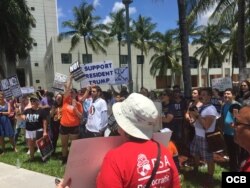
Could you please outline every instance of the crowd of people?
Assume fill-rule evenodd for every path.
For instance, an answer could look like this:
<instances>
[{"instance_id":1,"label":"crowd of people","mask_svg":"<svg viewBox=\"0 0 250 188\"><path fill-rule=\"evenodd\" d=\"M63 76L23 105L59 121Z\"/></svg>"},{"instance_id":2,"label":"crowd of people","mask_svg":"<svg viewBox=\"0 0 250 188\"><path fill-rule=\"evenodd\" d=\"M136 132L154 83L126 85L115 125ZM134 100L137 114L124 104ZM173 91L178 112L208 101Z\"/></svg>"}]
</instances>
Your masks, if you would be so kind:
<instances>
[{"instance_id":1,"label":"crowd of people","mask_svg":"<svg viewBox=\"0 0 250 188\"><path fill-rule=\"evenodd\" d=\"M40 90L31 95L24 95L17 99L8 100L4 98L4 94L0 91L0 138L1 154L5 153L5 137L8 137L14 152L17 152L16 144L19 138L21 129L25 129L25 136L31 163L33 160L36 147L35 141L41 137L50 135L55 153L58 139L61 139L61 162L66 165L71 141L81 138L101 137L107 134L111 135L120 135L126 138L127 142L116 149L109 152L105 157L97 179L97 187L133 187L138 186L138 179L144 176L145 171L139 170L146 170L149 180L145 179L139 183L145 185L150 181L165 187L180 187L179 175L180 167L184 165L179 163L178 153L186 155L189 159L184 163L192 166L192 173L197 174L200 161L207 163L207 184L213 184L213 177L215 166L213 154L209 149L205 134L219 129L223 134L226 147L222 153L229 159L228 167L229 171L250 171L250 162L248 158L250 150L250 82L246 80L241 82L239 88L229 88L222 92L217 89L207 88L196 88L192 90L192 99L186 99L178 85L159 92L149 91L143 87L139 92L130 94L124 85L118 93L113 87L105 92L97 85L89 86L78 91L72 87L72 76L65 85L65 92L52 92ZM172 132L170 146L166 148L151 139L154 129L154 124L161 117L162 128L169 128ZM161 160L166 159L157 170L167 172L163 174L159 173L152 175L156 164L149 164L156 155ZM161 104L161 113L155 106L154 101ZM155 181L149 176L151 176L160 181ZM175 148L172 153L171 148Z\"/></svg>"}]
</instances>

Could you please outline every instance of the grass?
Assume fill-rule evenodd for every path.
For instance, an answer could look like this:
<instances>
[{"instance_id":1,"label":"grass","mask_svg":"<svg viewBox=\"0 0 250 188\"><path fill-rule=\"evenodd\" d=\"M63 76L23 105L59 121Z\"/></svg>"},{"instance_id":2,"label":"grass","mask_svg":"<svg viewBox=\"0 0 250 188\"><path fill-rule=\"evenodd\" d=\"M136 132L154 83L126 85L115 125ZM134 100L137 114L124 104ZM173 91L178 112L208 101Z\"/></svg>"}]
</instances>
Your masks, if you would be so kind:
<instances>
[{"instance_id":1,"label":"grass","mask_svg":"<svg viewBox=\"0 0 250 188\"><path fill-rule=\"evenodd\" d=\"M61 145L59 140L58 145L55 155L49 158L46 162L42 162L39 152L35 154L35 161L31 162L27 162L30 156L26 154L27 148L22 135L22 138L19 138L17 145L18 152L16 153L12 151L9 144L6 145L6 150L4 154L0 156L0 162L16 166L17 159L19 159L22 168L41 173L56 177L62 178L64 174L65 169L65 165L62 165L60 160L61 152ZM206 171L207 169L201 166L199 170L198 174L194 175L190 170L192 169L183 167L181 170L181 180L182 178L181 184L183 188L198 188L203 186L206 179ZM221 172L228 170L220 165L225 165L225 163L217 163L215 168L214 179L214 188L221 187Z\"/></svg>"},{"instance_id":2,"label":"grass","mask_svg":"<svg viewBox=\"0 0 250 188\"><path fill-rule=\"evenodd\" d=\"M60 158L61 154L61 147L60 142L59 142L55 155L51 156L46 162L42 162L40 154L36 152L34 161L30 162L28 161L29 157L27 154L28 149L24 141L23 135L17 143L17 148L18 152L13 152L11 147L9 143L6 144L6 149L3 155L0 156L0 162L16 166L17 160L18 159L19 159L21 168L27 169L33 171L38 172L56 177L63 177L63 176L65 169L65 165L62 165L61 162Z\"/></svg>"}]
</instances>

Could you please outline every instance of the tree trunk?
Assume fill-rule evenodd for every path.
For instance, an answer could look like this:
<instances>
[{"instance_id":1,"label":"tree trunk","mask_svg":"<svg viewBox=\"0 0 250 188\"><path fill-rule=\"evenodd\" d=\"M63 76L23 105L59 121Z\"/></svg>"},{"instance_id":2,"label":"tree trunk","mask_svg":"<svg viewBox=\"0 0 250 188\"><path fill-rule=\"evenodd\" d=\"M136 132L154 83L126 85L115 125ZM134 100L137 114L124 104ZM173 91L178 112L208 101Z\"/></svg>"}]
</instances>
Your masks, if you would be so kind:
<instances>
[{"instance_id":1,"label":"tree trunk","mask_svg":"<svg viewBox=\"0 0 250 188\"><path fill-rule=\"evenodd\" d=\"M91 63L90 62L88 55L88 49L86 39L87 41L86 36L84 36L84 42L85 48L87 59L87 63Z\"/></svg>"},{"instance_id":2,"label":"tree trunk","mask_svg":"<svg viewBox=\"0 0 250 188\"><path fill-rule=\"evenodd\" d=\"M237 39L237 50L238 56L239 74L239 80L241 81L246 79L246 61L245 44L245 0L238 0L238 22Z\"/></svg>"},{"instance_id":3,"label":"tree trunk","mask_svg":"<svg viewBox=\"0 0 250 188\"><path fill-rule=\"evenodd\" d=\"M119 69L121 66L121 40L118 40L118 47L119 61Z\"/></svg>"},{"instance_id":4,"label":"tree trunk","mask_svg":"<svg viewBox=\"0 0 250 188\"><path fill-rule=\"evenodd\" d=\"M190 62L189 58L188 41L188 34L186 22L186 11L185 0L178 0L178 6L179 18L180 36L181 47L182 57L182 69L183 75L184 89L184 93L185 97L190 98L191 96L191 79Z\"/></svg>"},{"instance_id":5,"label":"tree trunk","mask_svg":"<svg viewBox=\"0 0 250 188\"><path fill-rule=\"evenodd\" d=\"M141 63L141 88L144 87L143 80L143 69L144 59L143 54L144 56L143 51L142 49L141 51L141 61L143 61L139 63Z\"/></svg>"}]
</instances>

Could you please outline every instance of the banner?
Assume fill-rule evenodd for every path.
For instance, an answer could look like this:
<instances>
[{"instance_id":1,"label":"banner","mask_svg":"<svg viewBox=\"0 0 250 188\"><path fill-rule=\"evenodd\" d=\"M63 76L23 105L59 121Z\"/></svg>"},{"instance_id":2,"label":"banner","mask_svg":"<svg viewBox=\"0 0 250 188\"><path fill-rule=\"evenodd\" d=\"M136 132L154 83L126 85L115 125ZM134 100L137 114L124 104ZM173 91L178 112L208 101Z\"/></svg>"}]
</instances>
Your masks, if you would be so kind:
<instances>
[{"instance_id":1,"label":"banner","mask_svg":"<svg viewBox=\"0 0 250 188\"><path fill-rule=\"evenodd\" d=\"M220 90L221 91L223 91L228 88L232 88L232 81L230 77L227 77L223 78L216 78L211 80L212 88L216 88Z\"/></svg>"},{"instance_id":2,"label":"banner","mask_svg":"<svg viewBox=\"0 0 250 188\"><path fill-rule=\"evenodd\" d=\"M122 68L116 68L114 69L115 73L115 83L113 84L121 84L119 85L123 84L127 84L129 80L129 72L128 67L124 67Z\"/></svg>"},{"instance_id":3,"label":"banner","mask_svg":"<svg viewBox=\"0 0 250 188\"><path fill-rule=\"evenodd\" d=\"M93 84L101 85L104 84L113 84L115 81L115 75L113 65L114 64L110 61L103 61L105 62L90 63L82 65L81 66L86 78L81 84L83 86L85 86Z\"/></svg>"},{"instance_id":4,"label":"banner","mask_svg":"<svg viewBox=\"0 0 250 188\"><path fill-rule=\"evenodd\" d=\"M5 97L5 98L9 99L13 97L11 96L18 97L22 96L22 94L20 86L17 75L15 75L10 77L9 77L6 79L1 80L1 88L4 93Z\"/></svg>"},{"instance_id":5,"label":"banner","mask_svg":"<svg viewBox=\"0 0 250 188\"><path fill-rule=\"evenodd\" d=\"M53 153L53 146L51 141L48 135L46 136L45 136L41 138L36 141L37 148L40 150L40 155L41 153L42 160L44 160L48 157Z\"/></svg>"},{"instance_id":6,"label":"banner","mask_svg":"<svg viewBox=\"0 0 250 188\"><path fill-rule=\"evenodd\" d=\"M72 75L73 79L77 82L81 82L80 81L85 79L85 76L83 71L78 61L75 62L70 65L69 71Z\"/></svg>"},{"instance_id":7,"label":"banner","mask_svg":"<svg viewBox=\"0 0 250 188\"><path fill-rule=\"evenodd\" d=\"M60 73L58 73L56 71L53 84L52 88L56 90L63 91L64 91L64 86L67 80L68 76Z\"/></svg>"}]
</instances>

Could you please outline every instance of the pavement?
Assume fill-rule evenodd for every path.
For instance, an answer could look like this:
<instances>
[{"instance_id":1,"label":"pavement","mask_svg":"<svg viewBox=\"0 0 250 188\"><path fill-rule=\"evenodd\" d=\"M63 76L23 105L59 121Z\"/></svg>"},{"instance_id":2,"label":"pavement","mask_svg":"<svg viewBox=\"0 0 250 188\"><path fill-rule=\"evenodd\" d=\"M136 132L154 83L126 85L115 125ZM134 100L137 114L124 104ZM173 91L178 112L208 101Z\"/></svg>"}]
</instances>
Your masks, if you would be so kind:
<instances>
[{"instance_id":1,"label":"pavement","mask_svg":"<svg viewBox=\"0 0 250 188\"><path fill-rule=\"evenodd\" d=\"M51 188L55 188L55 177L50 176L32 171L21 168L17 168L16 166L13 166L3 163L0 162L0 187L5 188Z\"/></svg>"}]
</instances>

